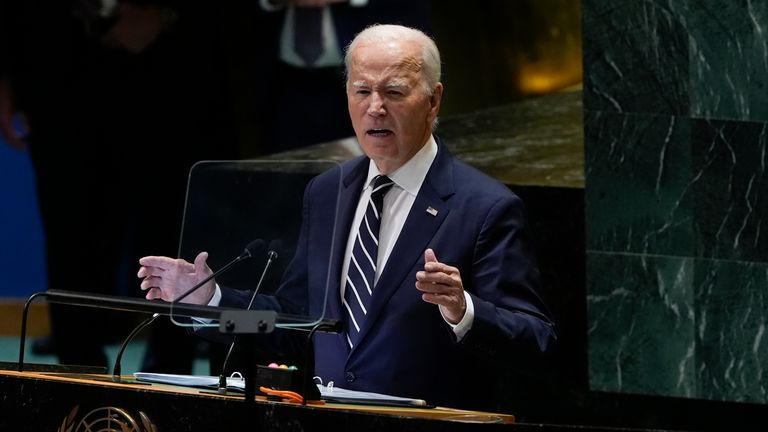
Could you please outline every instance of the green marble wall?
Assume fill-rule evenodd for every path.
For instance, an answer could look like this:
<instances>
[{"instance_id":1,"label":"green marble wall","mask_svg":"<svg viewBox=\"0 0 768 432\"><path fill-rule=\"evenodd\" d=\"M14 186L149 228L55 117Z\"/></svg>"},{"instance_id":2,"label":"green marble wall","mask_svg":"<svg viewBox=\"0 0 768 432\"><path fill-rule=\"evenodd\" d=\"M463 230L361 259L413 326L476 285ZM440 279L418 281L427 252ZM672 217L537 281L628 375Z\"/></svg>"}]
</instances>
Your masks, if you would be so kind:
<instances>
[{"instance_id":1,"label":"green marble wall","mask_svg":"<svg viewBox=\"0 0 768 432\"><path fill-rule=\"evenodd\" d=\"M583 0L584 97L589 381L591 390L762 403L768 403L768 301L768 61L768 1L748 0Z\"/></svg>"}]
</instances>

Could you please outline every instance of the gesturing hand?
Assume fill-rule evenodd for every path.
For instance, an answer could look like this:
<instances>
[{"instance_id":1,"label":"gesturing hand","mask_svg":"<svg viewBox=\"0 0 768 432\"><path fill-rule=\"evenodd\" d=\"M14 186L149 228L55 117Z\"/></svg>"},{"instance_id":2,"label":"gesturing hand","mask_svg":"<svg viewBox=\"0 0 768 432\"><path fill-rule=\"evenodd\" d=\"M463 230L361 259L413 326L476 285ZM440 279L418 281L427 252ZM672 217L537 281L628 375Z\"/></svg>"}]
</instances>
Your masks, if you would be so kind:
<instances>
[{"instance_id":1,"label":"gesturing hand","mask_svg":"<svg viewBox=\"0 0 768 432\"><path fill-rule=\"evenodd\" d=\"M422 299L426 302L438 305L443 315L450 323L455 324L460 322L466 311L466 302L460 273L458 269L438 261L432 249L426 249L424 256L425 260L424 270L416 273L416 288L422 292Z\"/></svg>"},{"instance_id":2,"label":"gesturing hand","mask_svg":"<svg viewBox=\"0 0 768 432\"><path fill-rule=\"evenodd\" d=\"M190 263L185 260L159 256L149 256L139 259L141 266L137 274L139 278L144 278L140 285L141 289L146 291L146 299L161 299L167 301L172 301L187 290L213 273L206 263L208 252L202 252L195 258L194 263ZM207 304L212 297L215 289L215 282L212 280L182 300L183 303Z\"/></svg>"}]
</instances>

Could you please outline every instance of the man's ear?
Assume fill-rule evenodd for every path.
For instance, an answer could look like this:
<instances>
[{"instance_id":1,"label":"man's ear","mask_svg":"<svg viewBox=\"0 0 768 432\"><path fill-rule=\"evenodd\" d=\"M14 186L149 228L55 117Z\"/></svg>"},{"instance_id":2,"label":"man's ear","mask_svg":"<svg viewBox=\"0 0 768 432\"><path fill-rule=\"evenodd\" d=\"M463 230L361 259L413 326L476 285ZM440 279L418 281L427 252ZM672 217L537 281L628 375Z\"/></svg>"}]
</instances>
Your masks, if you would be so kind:
<instances>
[{"instance_id":1,"label":"man's ear","mask_svg":"<svg viewBox=\"0 0 768 432\"><path fill-rule=\"evenodd\" d=\"M439 112L440 107L444 88L442 83L438 82L435 87L433 93L430 98L430 103L432 118L436 118Z\"/></svg>"}]
</instances>

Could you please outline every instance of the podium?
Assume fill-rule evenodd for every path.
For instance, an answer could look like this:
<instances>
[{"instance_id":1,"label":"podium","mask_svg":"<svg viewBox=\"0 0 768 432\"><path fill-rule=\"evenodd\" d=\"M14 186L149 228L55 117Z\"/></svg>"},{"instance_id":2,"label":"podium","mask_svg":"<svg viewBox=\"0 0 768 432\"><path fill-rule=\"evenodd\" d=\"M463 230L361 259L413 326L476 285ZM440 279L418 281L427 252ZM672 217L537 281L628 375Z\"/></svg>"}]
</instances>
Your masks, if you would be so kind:
<instances>
[{"instance_id":1,"label":"podium","mask_svg":"<svg viewBox=\"0 0 768 432\"><path fill-rule=\"evenodd\" d=\"M69 431L73 432L90 430L147 432L196 431L364 431L368 432L402 430L426 432L432 431L501 430L533 430L524 425L515 425L513 415L469 411L447 408L411 408L334 404L310 405L266 400L258 397L256 403L245 403L242 398L202 392L196 389L159 384L145 385L116 384L103 380L103 376L11 371L0 371L0 386L3 390L4 398L0 408L0 430ZM546 430L537 425L536 430Z\"/></svg>"}]
</instances>

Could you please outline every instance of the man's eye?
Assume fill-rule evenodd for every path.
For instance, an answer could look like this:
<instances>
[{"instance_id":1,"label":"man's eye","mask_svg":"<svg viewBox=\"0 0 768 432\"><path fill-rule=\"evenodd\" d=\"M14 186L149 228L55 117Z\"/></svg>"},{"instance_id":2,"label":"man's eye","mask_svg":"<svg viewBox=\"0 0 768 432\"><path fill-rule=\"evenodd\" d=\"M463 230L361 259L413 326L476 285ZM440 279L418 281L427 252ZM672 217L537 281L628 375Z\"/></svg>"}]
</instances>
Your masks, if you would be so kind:
<instances>
[{"instance_id":1,"label":"man's eye","mask_svg":"<svg viewBox=\"0 0 768 432\"><path fill-rule=\"evenodd\" d=\"M356 92L356 94L362 95L366 95L370 94L370 91L365 89L358 89Z\"/></svg>"},{"instance_id":2,"label":"man's eye","mask_svg":"<svg viewBox=\"0 0 768 432\"><path fill-rule=\"evenodd\" d=\"M391 96L402 96L403 94L401 91L397 90L388 90L387 94Z\"/></svg>"}]
</instances>

